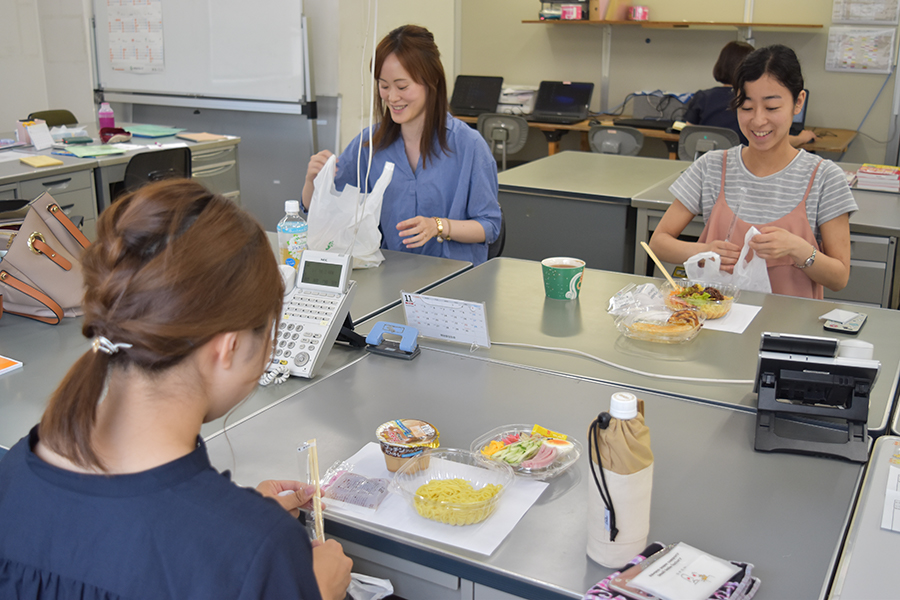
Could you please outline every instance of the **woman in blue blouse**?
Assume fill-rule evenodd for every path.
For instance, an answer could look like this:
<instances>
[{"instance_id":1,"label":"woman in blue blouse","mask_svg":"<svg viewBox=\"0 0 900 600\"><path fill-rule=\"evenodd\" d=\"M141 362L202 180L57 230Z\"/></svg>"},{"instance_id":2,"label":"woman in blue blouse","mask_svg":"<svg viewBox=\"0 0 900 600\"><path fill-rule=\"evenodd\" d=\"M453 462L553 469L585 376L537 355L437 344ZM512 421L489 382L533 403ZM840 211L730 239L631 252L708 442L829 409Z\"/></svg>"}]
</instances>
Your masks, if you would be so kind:
<instances>
[{"instance_id":1,"label":"woman in blue blouse","mask_svg":"<svg viewBox=\"0 0 900 600\"><path fill-rule=\"evenodd\" d=\"M467 125L449 115L445 75L433 34L420 26L406 25L391 31L376 47L374 72L380 95L375 99L375 112L382 116L370 143L368 129L356 137L340 156L334 186L341 191L346 184L356 186L358 173L366 173L370 147L375 147L367 185L370 190L388 161L395 164L392 181L385 191L381 215L382 247L480 263L486 261L488 245L499 235L501 216L497 198L498 190L496 163L482 137ZM331 154L327 149L311 157L303 193L303 204L307 211L312 198L315 178ZM358 162L360 143L364 147Z\"/></svg>"}]
</instances>

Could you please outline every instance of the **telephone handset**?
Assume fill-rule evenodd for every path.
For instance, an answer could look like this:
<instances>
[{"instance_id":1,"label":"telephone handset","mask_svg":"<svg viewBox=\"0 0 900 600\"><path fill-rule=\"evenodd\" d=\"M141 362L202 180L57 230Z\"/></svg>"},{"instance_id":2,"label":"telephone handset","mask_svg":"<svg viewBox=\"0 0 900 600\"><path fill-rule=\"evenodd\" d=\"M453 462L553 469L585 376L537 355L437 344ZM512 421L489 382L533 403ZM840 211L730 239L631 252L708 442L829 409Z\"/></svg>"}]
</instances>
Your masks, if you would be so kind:
<instances>
[{"instance_id":1,"label":"telephone handset","mask_svg":"<svg viewBox=\"0 0 900 600\"><path fill-rule=\"evenodd\" d=\"M356 291L356 282L348 280L351 269L351 256L322 251L304 250L296 274L296 286L285 295L281 322L276 337L272 366L286 367L293 376L312 378L332 347L343 325Z\"/></svg>"}]
</instances>

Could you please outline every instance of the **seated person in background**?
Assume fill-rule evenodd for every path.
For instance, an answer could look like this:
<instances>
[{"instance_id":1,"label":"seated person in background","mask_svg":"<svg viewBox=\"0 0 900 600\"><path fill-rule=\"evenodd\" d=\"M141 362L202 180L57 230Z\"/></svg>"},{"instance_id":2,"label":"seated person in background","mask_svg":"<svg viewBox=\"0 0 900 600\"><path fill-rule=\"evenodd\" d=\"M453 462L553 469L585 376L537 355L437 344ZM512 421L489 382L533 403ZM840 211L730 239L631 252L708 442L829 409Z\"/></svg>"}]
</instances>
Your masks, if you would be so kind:
<instances>
[{"instance_id":1,"label":"seated person in background","mask_svg":"<svg viewBox=\"0 0 900 600\"><path fill-rule=\"evenodd\" d=\"M377 45L374 62L374 76L380 92L375 99L375 115L382 115L380 124L373 130L371 143L366 129L353 140L340 156L334 185L339 192L348 184L356 186L359 172L364 179L370 152L374 147L369 179L361 185L372 189L387 161L395 164L393 177L384 194L381 214L382 248L469 261L477 265L487 260L488 244L498 239L501 224L496 163L486 143L478 132L449 114L445 76L438 49L430 32L420 26L406 25L393 30ZM312 198L315 178L331 155L326 149L310 159L302 197L303 207L308 210Z\"/></svg>"},{"instance_id":2,"label":"seated person in background","mask_svg":"<svg viewBox=\"0 0 900 600\"><path fill-rule=\"evenodd\" d=\"M232 202L189 180L170 180L150 184L124 196L100 215L97 241L82 254L85 283L83 333L94 343L74 364L51 397L41 421L0 460L0 598L107 599L215 598L220 599L343 599L350 581L351 562L333 539L313 547L304 526L291 514L310 499L311 490L295 481L266 481L256 491L239 487L212 467L199 432L203 423L221 417L253 391L269 359L283 297L283 283L267 237L258 223Z\"/></svg>"},{"instance_id":3,"label":"seated person in background","mask_svg":"<svg viewBox=\"0 0 900 600\"><path fill-rule=\"evenodd\" d=\"M691 165L669 189L676 198L660 222L649 243L661 260L678 264L703 251L719 253L723 270L732 272L751 224L762 232L750 240L750 249L766 261L773 293L822 299L824 285L835 291L845 287L849 277L850 246L849 213L858 209L840 166L791 146L787 138L794 114L798 114L805 100L802 72L794 51L784 46L774 45L754 51L744 59L734 76L735 98L732 105L737 111L739 125L750 144L706 153ZM702 215L706 225L698 242L687 242L677 238L696 215Z\"/></svg>"},{"instance_id":4,"label":"seated person in background","mask_svg":"<svg viewBox=\"0 0 900 600\"><path fill-rule=\"evenodd\" d=\"M683 119L690 125L703 125L727 128L737 132L741 145L748 145L748 140L740 130L736 113L730 105L734 97L732 85L735 71L745 57L753 51L753 47L745 42L731 41L722 48L713 70L714 79L723 85L696 92L689 103ZM789 136L790 144L796 147L816 139L813 131L805 130L796 136Z\"/></svg>"}]
</instances>

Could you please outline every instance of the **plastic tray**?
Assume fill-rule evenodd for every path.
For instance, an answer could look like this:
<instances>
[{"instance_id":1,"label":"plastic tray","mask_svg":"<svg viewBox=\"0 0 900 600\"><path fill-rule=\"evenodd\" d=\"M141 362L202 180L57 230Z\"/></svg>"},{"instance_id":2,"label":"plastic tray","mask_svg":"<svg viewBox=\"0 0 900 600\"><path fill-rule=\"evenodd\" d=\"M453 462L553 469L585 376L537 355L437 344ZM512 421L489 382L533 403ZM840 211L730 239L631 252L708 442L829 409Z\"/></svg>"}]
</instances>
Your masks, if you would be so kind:
<instances>
[{"instance_id":1,"label":"plastic tray","mask_svg":"<svg viewBox=\"0 0 900 600\"><path fill-rule=\"evenodd\" d=\"M567 439L575 447L568 453L557 458L555 462L541 469L531 469L514 465L510 465L517 476L540 480L550 479L559 475L576 463L582 452L582 445L570 435ZM502 426L489 431L472 442L470 449L472 453L482 456L481 452L482 448L494 440L501 440L513 434L532 433L533 425L519 424L511 424ZM487 459L491 462L506 464L505 462Z\"/></svg>"},{"instance_id":2,"label":"plastic tray","mask_svg":"<svg viewBox=\"0 0 900 600\"><path fill-rule=\"evenodd\" d=\"M634 339L659 343L676 344L683 343L691 340L697 335L706 319L705 315L701 311L697 311L698 323L695 327L667 326L668 319L672 316L673 312L667 308L644 307L632 310L616 318L615 322L617 329L627 337Z\"/></svg>"}]
</instances>

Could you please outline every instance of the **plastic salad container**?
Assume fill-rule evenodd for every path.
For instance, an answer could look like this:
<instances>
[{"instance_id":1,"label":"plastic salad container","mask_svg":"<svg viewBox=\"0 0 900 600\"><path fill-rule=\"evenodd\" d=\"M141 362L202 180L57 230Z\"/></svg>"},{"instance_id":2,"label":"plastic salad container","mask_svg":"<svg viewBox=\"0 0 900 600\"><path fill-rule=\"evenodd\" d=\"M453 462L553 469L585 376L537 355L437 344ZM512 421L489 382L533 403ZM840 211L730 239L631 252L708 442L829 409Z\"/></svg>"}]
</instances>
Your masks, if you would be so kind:
<instances>
[{"instance_id":1,"label":"plastic salad container","mask_svg":"<svg viewBox=\"0 0 900 600\"><path fill-rule=\"evenodd\" d=\"M536 433L535 426L523 424L513 424L499 427L488 432L473 441L470 447L471 452L487 457L493 462L509 464L516 475L539 480L550 479L559 475L576 463L582 452L582 445L575 439L570 436L565 436L565 441L546 434Z\"/></svg>"},{"instance_id":2,"label":"plastic salad container","mask_svg":"<svg viewBox=\"0 0 900 600\"><path fill-rule=\"evenodd\" d=\"M469 525L481 522L493 513L506 489L514 483L515 477L511 468L507 465L486 460L466 450L444 448L427 450L422 454L411 459L398 470L390 485L391 491L408 499L413 507L421 516L450 525ZM426 486L436 487L444 489L430 489Z\"/></svg>"},{"instance_id":3,"label":"plastic salad container","mask_svg":"<svg viewBox=\"0 0 900 600\"><path fill-rule=\"evenodd\" d=\"M712 283L682 279L675 282L685 290L680 293L674 289L670 283L666 282L659 288L667 307L673 310L679 310L685 308L695 308L703 313L707 319L714 319L723 317L729 312L734 301L739 295L740 289L731 284ZM704 293L705 288L713 288L718 291L725 297L721 300L711 299L708 293ZM688 294L692 288L694 293Z\"/></svg>"}]
</instances>

